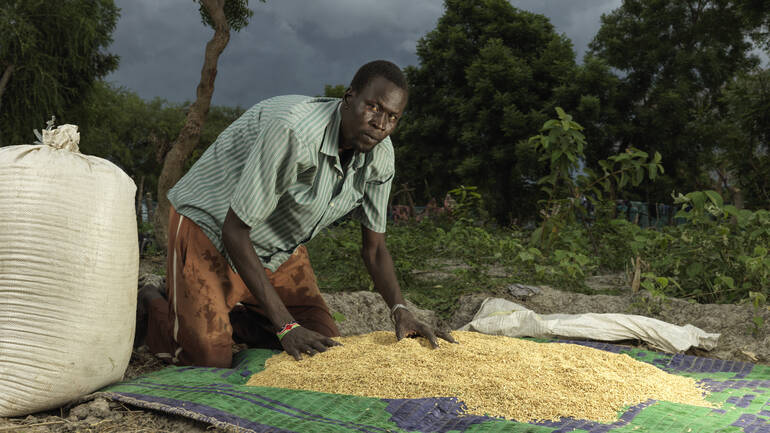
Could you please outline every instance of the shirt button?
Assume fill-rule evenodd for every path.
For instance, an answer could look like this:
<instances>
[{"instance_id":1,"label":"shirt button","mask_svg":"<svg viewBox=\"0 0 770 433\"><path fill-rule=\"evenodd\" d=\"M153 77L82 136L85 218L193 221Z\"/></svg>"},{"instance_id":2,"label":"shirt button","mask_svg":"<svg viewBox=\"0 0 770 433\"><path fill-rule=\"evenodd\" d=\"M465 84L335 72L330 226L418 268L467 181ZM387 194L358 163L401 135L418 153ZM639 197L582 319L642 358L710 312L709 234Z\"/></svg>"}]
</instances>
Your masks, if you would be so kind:
<instances>
[{"instance_id":1,"label":"shirt button","mask_svg":"<svg viewBox=\"0 0 770 433\"><path fill-rule=\"evenodd\" d=\"M334 203L332 201L330 204L330 207L334 207Z\"/></svg>"},{"instance_id":2,"label":"shirt button","mask_svg":"<svg viewBox=\"0 0 770 433\"><path fill-rule=\"evenodd\" d=\"M344 177L342 175L338 175L338 179L342 179Z\"/></svg>"}]
</instances>

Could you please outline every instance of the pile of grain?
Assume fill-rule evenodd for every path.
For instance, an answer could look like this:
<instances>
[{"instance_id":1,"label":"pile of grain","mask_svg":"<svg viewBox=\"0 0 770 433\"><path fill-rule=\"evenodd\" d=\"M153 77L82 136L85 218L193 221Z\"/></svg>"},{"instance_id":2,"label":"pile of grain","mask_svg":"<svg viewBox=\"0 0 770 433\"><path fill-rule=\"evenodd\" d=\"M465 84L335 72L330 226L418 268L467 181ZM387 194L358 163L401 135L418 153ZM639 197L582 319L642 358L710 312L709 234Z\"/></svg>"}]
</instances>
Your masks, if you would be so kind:
<instances>
[{"instance_id":1,"label":"pile of grain","mask_svg":"<svg viewBox=\"0 0 770 433\"><path fill-rule=\"evenodd\" d=\"M439 349L431 350L426 339L405 339L397 342L393 333L381 332L338 339L343 345L298 362L284 352L267 360L265 370L252 376L247 385L276 387L383 398L456 397L467 405L467 413L500 417L526 422L572 417L603 422L614 422L623 408L653 399L700 406L712 406L702 398L704 391L696 387L693 379L669 374L649 364L637 361L630 357L572 344L539 343L506 337L456 331L452 334L459 344L442 343Z\"/></svg>"}]
</instances>

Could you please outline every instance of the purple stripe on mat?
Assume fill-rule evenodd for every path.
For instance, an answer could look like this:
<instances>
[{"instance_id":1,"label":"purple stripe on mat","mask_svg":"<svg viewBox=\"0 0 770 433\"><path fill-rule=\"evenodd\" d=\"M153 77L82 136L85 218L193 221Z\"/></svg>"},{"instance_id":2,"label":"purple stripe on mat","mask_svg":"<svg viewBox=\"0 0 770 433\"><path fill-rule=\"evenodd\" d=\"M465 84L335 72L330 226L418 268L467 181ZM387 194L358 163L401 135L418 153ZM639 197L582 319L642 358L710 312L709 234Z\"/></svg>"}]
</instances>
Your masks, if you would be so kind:
<instances>
[{"instance_id":1,"label":"purple stripe on mat","mask_svg":"<svg viewBox=\"0 0 770 433\"><path fill-rule=\"evenodd\" d=\"M620 416L619 420L611 424L606 424L585 420L578 420L571 418L564 418L558 421L546 421L532 424L548 427L557 428L551 433L565 433L572 432L579 428L590 433L607 433L614 429L627 425L645 408L655 403L657 400L648 400L648 401L632 407Z\"/></svg>"},{"instance_id":2,"label":"purple stripe on mat","mask_svg":"<svg viewBox=\"0 0 770 433\"><path fill-rule=\"evenodd\" d=\"M739 427L745 433L770 433L770 422L767 421L752 414L744 414L739 417L739 419L730 426Z\"/></svg>"},{"instance_id":3,"label":"purple stripe on mat","mask_svg":"<svg viewBox=\"0 0 770 433\"><path fill-rule=\"evenodd\" d=\"M389 404L386 409L392 416L390 420L396 424L401 429L426 433L445 433L451 431L464 431L471 426L489 421L495 421L500 419L486 416L470 415L462 415L465 408L464 403L454 398L424 398L420 399L382 399ZM650 400L630 408L620 416L619 420L611 424L606 424L585 420L578 420L571 418L564 418L558 421L546 421L532 424L556 429L551 433L566 433L581 429L591 433L607 433L614 429L628 424L645 408L656 402L655 400Z\"/></svg>"},{"instance_id":4,"label":"purple stripe on mat","mask_svg":"<svg viewBox=\"0 0 770 433\"><path fill-rule=\"evenodd\" d=\"M751 373L754 364L737 361L730 361L679 354L675 354L669 359L665 358L654 360L653 364L668 370L708 373L729 372L737 373L733 379L742 379ZM566 343L579 345L607 351L614 353L619 353L630 348L622 346L608 343L590 341L568 340L556 340L557 343ZM643 356L647 353L641 352L637 356Z\"/></svg>"},{"instance_id":5,"label":"purple stripe on mat","mask_svg":"<svg viewBox=\"0 0 770 433\"><path fill-rule=\"evenodd\" d=\"M452 397L438 398L400 399L381 399L389 404L386 409L392 416L390 421L395 423L399 428L409 431L417 431L425 433L443 433L451 431L464 431L472 425L494 420L494 418L472 415L460 417L465 407L463 403Z\"/></svg>"},{"instance_id":6,"label":"purple stripe on mat","mask_svg":"<svg viewBox=\"0 0 770 433\"><path fill-rule=\"evenodd\" d=\"M770 417L770 400L768 400L768 401L762 408L759 412L759 415L763 416Z\"/></svg>"},{"instance_id":7,"label":"purple stripe on mat","mask_svg":"<svg viewBox=\"0 0 770 433\"><path fill-rule=\"evenodd\" d=\"M121 392L110 392L109 397L116 400L123 401L130 404L155 410L161 410L170 413L180 415L222 427L223 425L234 426L243 429L248 429L256 433L297 433L292 431L257 423L247 419L239 417L227 412L207 406L191 402L140 394Z\"/></svg>"},{"instance_id":8,"label":"purple stripe on mat","mask_svg":"<svg viewBox=\"0 0 770 433\"><path fill-rule=\"evenodd\" d=\"M227 371L219 377L225 379L227 378L236 372L238 370L232 369L227 369Z\"/></svg>"},{"instance_id":9,"label":"purple stripe on mat","mask_svg":"<svg viewBox=\"0 0 770 433\"><path fill-rule=\"evenodd\" d=\"M680 372L713 373L727 372L728 373L736 373L733 379L744 379L753 370L753 364L736 361L731 361L680 354L675 354L668 360L664 358L653 360L653 364L665 370Z\"/></svg>"},{"instance_id":10,"label":"purple stripe on mat","mask_svg":"<svg viewBox=\"0 0 770 433\"><path fill-rule=\"evenodd\" d=\"M740 407L745 408L749 407L752 401L753 401L756 396L752 394L748 394L741 397L741 398L736 404L736 406Z\"/></svg>"},{"instance_id":11,"label":"purple stripe on mat","mask_svg":"<svg viewBox=\"0 0 770 433\"><path fill-rule=\"evenodd\" d=\"M697 384L712 392L722 392L728 389L747 389L760 394L762 390L758 388L770 388L770 380L737 380L731 379L723 381L719 381L708 378L698 380Z\"/></svg>"},{"instance_id":12,"label":"purple stripe on mat","mask_svg":"<svg viewBox=\"0 0 770 433\"><path fill-rule=\"evenodd\" d=\"M202 387L178 385L167 385L152 383L135 383L132 385L157 389L222 395L240 399L278 413L303 420L341 426L353 430L358 430L362 432L388 432L384 428L351 422L338 420L311 413L288 405L279 401L268 398L258 394L233 390L219 390L214 387ZM291 413L287 411L292 411L301 415ZM255 400L255 398L266 402ZM283 409L276 407L280 405Z\"/></svg>"}]
</instances>

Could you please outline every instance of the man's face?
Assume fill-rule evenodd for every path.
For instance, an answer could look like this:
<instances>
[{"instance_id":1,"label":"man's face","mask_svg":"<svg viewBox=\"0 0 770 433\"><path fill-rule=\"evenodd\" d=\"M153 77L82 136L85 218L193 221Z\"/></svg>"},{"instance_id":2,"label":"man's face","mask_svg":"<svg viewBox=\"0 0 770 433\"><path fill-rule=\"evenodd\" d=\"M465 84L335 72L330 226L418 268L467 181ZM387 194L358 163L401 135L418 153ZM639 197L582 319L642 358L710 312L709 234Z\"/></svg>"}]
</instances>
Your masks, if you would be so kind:
<instances>
[{"instance_id":1,"label":"man's face","mask_svg":"<svg viewBox=\"0 0 770 433\"><path fill-rule=\"evenodd\" d=\"M381 141L393 132L402 114L407 102L408 97L406 92L390 81L378 75L368 85L358 92L348 89L343 98L341 132L341 149L353 149L359 152L366 153L370 151Z\"/></svg>"}]
</instances>

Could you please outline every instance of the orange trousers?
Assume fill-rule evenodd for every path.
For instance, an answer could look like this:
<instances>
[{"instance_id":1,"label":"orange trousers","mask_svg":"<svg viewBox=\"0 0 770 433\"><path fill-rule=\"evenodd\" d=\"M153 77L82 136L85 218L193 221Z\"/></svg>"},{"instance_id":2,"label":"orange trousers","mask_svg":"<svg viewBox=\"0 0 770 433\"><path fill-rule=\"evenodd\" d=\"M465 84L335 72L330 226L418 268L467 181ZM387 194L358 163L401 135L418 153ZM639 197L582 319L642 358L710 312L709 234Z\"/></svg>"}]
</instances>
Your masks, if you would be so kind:
<instances>
[{"instance_id":1,"label":"orange trousers","mask_svg":"<svg viewBox=\"0 0 770 433\"><path fill-rule=\"evenodd\" d=\"M232 343L245 343L250 347L282 349L273 327L240 277L197 225L187 218L182 216L172 207L170 211L167 259L167 297L153 300L148 309L148 328L146 342L151 352L173 364L230 368L232 360ZM265 269L268 278L290 313L302 326L330 337L340 336L338 329L321 294L305 246L300 246L275 272Z\"/></svg>"}]
</instances>

